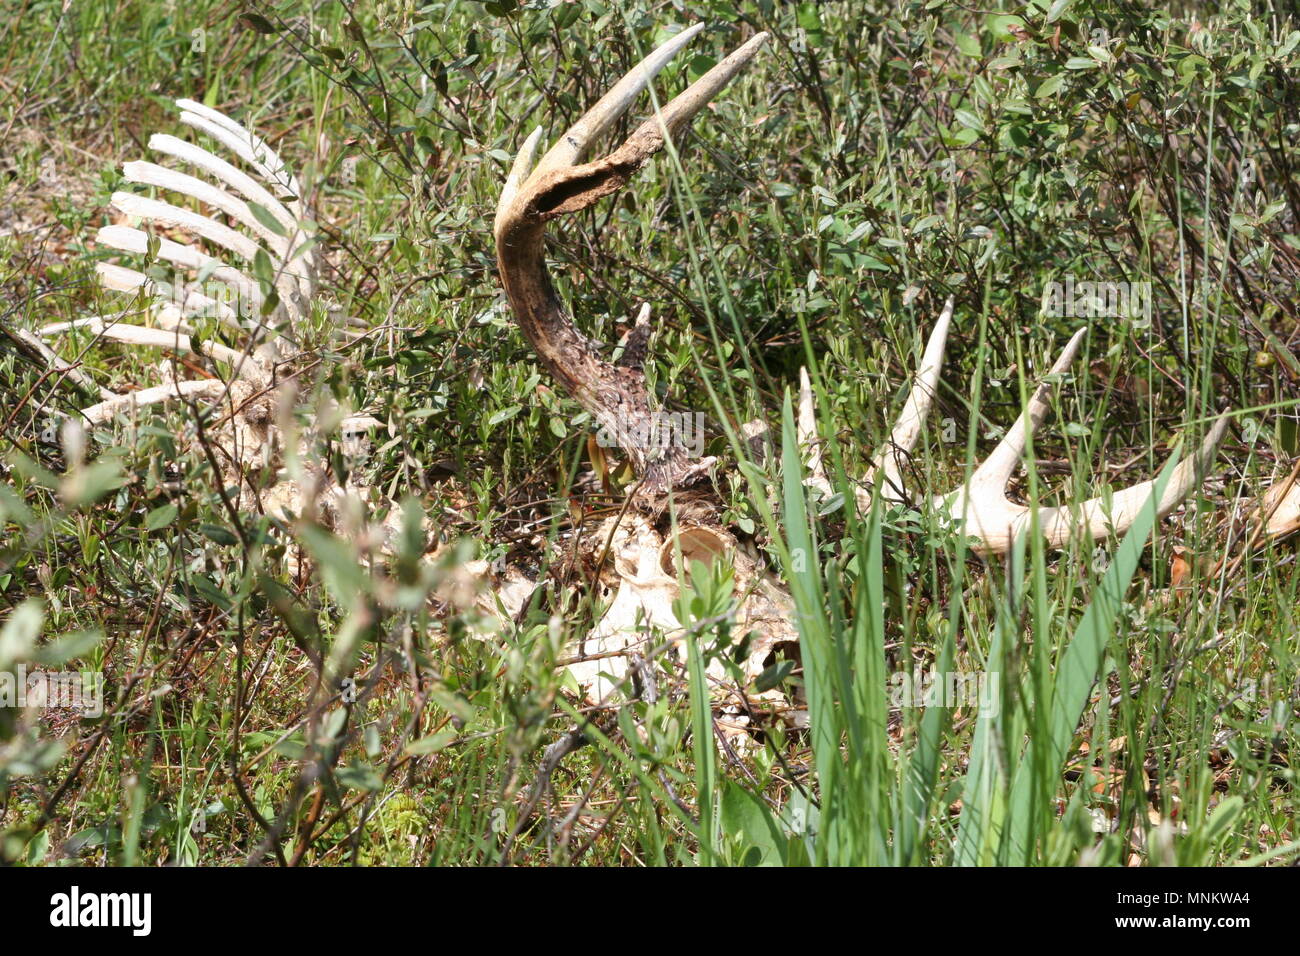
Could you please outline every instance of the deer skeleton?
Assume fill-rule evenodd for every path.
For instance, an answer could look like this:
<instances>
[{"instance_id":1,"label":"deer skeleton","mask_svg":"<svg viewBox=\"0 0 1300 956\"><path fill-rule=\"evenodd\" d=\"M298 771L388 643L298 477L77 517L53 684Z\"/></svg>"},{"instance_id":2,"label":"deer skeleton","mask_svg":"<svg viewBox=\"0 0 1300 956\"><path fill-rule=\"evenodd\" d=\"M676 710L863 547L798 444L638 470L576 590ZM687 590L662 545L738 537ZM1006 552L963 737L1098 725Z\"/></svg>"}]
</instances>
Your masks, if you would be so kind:
<instances>
[{"instance_id":1,"label":"deer skeleton","mask_svg":"<svg viewBox=\"0 0 1300 956\"><path fill-rule=\"evenodd\" d=\"M797 641L793 603L783 584L705 508L668 533L659 519L665 497L707 477L716 460L692 457L676 433L659 434L643 369L652 328L644 308L614 363L575 327L551 282L545 263L545 228L552 219L576 212L621 189L650 157L687 128L693 117L748 65L768 37L758 33L647 119L616 149L595 161L584 158L595 140L610 130L664 66L704 28L702 24L683 31L649 54L537 159L541 128L528 135L506 179L496 211L495 231L500 277L519 326L543 366L621 447L638 477L632 509L604 523L586 539L609 561L599 569L613 590L608 606L580 648L588 659L569 668L590 699L603 700L628 673L627 657L654 632L683 633L674 609L685 559L729 561L738 599L733 622L737 636L751 639L742 670L752 680L776 646ZM163 227L180 228L251 263L263 252L272 262L277 302L267 306L258 282L194 246L151 236L137 228L112 224L99 230L99 243L134 255L153 255L200 278L178 287L153 310L156 328L128 324L124 314L46 326L42 334L54 337L78 326L129 345L160 348L225 363L235 371L233 379L168 380L152 387L110 395L81 413L92 424L174 397L228 407L232 430L222 444L232 465L274 462L283 442L273 412L286 398L280 365L295 355L292 326L306 315L319 291L319 259L306 229L301 186L267 144L228 116L189 100L177 100L182 122L212 138L257 172L260 182L203 148L164 134L151 137L149 148L211 175L220 185L144 161L124 165L127 180L188 196L224 214L248 233L162 201L121 191L111 197L117 210ZM930 499L930 506L974 535L981 553L1004 553L1019 534L1035 526L1050 546L1127 531L1153 492L1153 480L1075 507L1031 509L1008 500L1005 489L1032 433L1047 416L1049 383L1037 388L1019 420L961 488ZM891 502L906 499L905 465L926 421L938 384L955 302L949 298L928 340L915 381L891 436L856 493L856 505L868 509L874 493ZM1176 508L1200 483L1227 425L1226 415L1215 422L1197 452L1177 466L1156 505L1161 516ZM801 370L797 431L808 471L805 484L829 495L809 376ZM313 474L310 490L282 478L256 504L297 513L320 493L335 500L346 494L322 474ZM103 263L97 267L104 287L133 295L160 291L145 273ZM240 349L194 340L190 321L195 314L214 315L244 340ZM203 278L214 280L261 315L254 320L204 291ZM1063 373L1078 352L1083 332L1072 338L1051 372ZM344 435L361 433L380 424L364 415L343 420ZM517 611L522 589L506 608Z\"/></svg>"}]
</instances>

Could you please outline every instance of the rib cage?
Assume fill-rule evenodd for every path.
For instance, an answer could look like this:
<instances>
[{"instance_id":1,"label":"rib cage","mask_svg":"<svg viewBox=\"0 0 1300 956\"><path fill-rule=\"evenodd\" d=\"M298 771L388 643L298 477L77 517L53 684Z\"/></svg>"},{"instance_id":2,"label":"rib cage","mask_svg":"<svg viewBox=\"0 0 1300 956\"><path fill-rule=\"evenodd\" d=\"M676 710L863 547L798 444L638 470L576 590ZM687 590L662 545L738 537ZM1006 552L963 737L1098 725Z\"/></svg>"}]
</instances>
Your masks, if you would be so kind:
<instances>
[{"instance_id":1,"label":"rib cage","mask_svg":"<svg viewBox=\"0 0 1300 956\"><path fill-rule=\"evenodd\" d=\"M241 505L290 514L322 503L329 515L342 492L310 455L303 464L307 489L278 472L283 444L276 416L289 396L290 378L278 370L295 359L298 326L309 316L319 292L319 261L301 185L282 159L263 139L226 115L188 99L178 99L179 119L251 170L251 174L204 147L161 133L149 138L150 150L177 162L184 170L141 160L123 164L125 180L160 191L161 199L126 190L112 193L111 206L141 225L110 224L97 231L98 244L131 255L132 266L102 262L95 267L102 287L135 301L144 296L145 308L49 325L40 330L43 337L56 338L78 327L132 348L193 355L203 361L211 378L172 379L169 362L161 364L160 381L106 393L103 400L80 411L85 422L104 425L119 414L176 398L222 410L215 436L229 478L238 480ZM216 320L232 345L195 339L198 318ZM152 260L175 269L175 281L161 284L139 267L153 252ZM341 423L344 437L367 431L380 423L367 416L352 416ZM274 468L270 482L244 481L246 469ZM177 228L194 239L183 243L160 233ZM269 269L269 290L253 276ZM317 438L310 430L300 438L304 449ZM205 209L202 214L182 205L195 200Z\"/></svg>"},{"instance_id":2,"label":"rib cage","mask_svg":"<svg viewBox=\"0 0 1300 956\"><path fill-rule=\"evenodd\" d=\"M181 353L199 352L204 359L229 365L232 376L265 388L270 386L272 362L291 356L294 326L308 315L318 287L318 260L309 235L301 186L279 155L255 134L224 114L189 99L176 100L181 122L216 142L256 172L257 179L205 148L162 133L150 137L149 149L211 179L146 161L127 162L122 168L125 180L199 202L208 209L203 215L166 200L126 191L113 192L111 206L154 230L116 223L99 229L97 243L130 254L137 260L149 256L152 239L154 259L177 270L170 289L136 268L101 262L95 270L104 289L149 300L145 312L151 324L134 324L127 312L46 326L41 333L49 338L79 327L111 340ZM229 390L219 378L170 382L114 395L82 412L93 425L103 423L120 411L176 397L215 399ZM213 343L197 347L192 337L195 317L212 317L237 340L234 347ZM253 271L262 256L272 272L275 301L269 306ZM178 228L199 239L194 243L177 242L157 232Z\"/></svg>"}]
</instances>

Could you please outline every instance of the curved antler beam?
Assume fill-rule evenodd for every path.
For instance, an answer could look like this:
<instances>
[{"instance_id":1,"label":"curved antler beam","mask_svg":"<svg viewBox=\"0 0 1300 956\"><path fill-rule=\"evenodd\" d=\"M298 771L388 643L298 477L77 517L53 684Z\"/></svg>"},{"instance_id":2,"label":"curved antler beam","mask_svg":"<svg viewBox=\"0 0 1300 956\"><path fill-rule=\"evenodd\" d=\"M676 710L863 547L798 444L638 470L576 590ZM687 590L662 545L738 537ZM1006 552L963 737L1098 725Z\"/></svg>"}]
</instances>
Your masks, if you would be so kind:
<instances>
[{"instance_id":1,"label":"curved antler beam","mask_svg":"<svg viewBox=\"0 0 1300 956\"><path fill-rule=\"evenodd\" d=\"M640 495L654 496L687 484L708 470L714 459L691 460L678 435L656 428L642 366L642 348L628 348L619 364L605 361L596 344L578 331L555 291L545 264L545 227L549 220L587 207L622 188L638 168L689 124L690 120L747 65L768 37L763 32L753 37L637 128L620 147L599 160L580 163L594 139L609 129L667 62L704 28L702 24L682 32L652 52L567 131L533 167L541 130L535 130L522 146L502 190L494 225L501 279L520 328L533 347L542 365L617 442L640 478ZM638 340L648 334L648 327L637 326Z\"/></svg>"}]
</instances>

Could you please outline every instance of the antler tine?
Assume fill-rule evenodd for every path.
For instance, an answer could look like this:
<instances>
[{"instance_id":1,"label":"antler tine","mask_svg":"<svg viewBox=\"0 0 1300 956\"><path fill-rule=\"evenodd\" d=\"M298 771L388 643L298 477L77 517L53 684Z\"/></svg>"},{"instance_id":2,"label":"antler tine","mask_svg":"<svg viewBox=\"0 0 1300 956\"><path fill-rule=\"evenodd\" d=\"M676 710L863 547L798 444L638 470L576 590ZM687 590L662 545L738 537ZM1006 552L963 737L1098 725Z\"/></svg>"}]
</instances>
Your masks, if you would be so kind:
<instances>
[{"instance_id":1,"label":"antler tine","mask_svg":"<svg viewBox=\"0 0 1300 956\"><path fill-rule=\"evenodd\" d=\"M700 31L698 25L668 40L639 64L585 115L532 167L540 130L533 131L517 156L499 202L496 223L499 243L506 226L526 220L536 225L562 214L576 211L621 188L633 172L664 145L664 132L673 137L750 62L769 35L758 33L640 125L622 145L601 160L577 165L596 135L608 129L676 52Z\"/></svg>"},{"instance_id":2,"label":"antler tine","mask_svg":"<svg viewBox=\"0 0 1300 956\"><path fill-rule=\"evenodd\" d=\"M832 487L824 469L822 450L816 429L815 405L808 373L806 367L801 367L798 412L796 426L797 442L803 454L808 473L804 481L805 485L815 488L828 496L832 494Z\"/></svg>"},{"instance_id":3,"label":"antler tine","mask_svg":"<svg viewBox=\"0 0 1300 956\"><path fill-rule=\"evenodd\" d=\"M637 97L676 54L704 29L705 23L699 23L680 32L657 48L634 67L558 139L537 164L534 175L539 176L556 169L574 165L583 159L592 142L608 130L630 107Z\"/></svg>"},{"instance_id":4,"label":"antler tine","mask_svg":"<svg viewBox=\"0 0 1300 956\"><path fill-rule=\"evenodd\" d=\"M568 129L535 165L536 151L543 130L539 127L530 134L515 159L498 203L496 225L499 230L502 218L526 182L552 171L572 166L583 159L592 142L610 128L630 107L636 98L679 51L704 29L704 24L700 23L682 31L657 48L630 71L575 123Z\"/></svg>"},{"instance_id":5,"label":"antler tine","mask_svg":"<svg viewBox=\"0 0 1300 956\"><path fill-rule=\"evenodd\" d=\"M1100 496L1077 505L1038 509L1038 527L1049 548L1061 548L1078 535L1086 539L1103 538L1110 534L1121 535L1131 527L1146 504L1156 484L1152 478L1113 494L1109 506ZM1028 528L1032 519L1032 509L1006 500L1004 489L986 489L981 491L960 489L946 501L950 513L966 523L970 532L979 538L978 551L987 554L1001 554L1009 551L1018 535ZM1205 476L1228 426L1229 416L1225 414L1216 420L1197 451L1176 466L1156 506L1157 517L1163 518L1188 497Z\"/></svg>"},{"instance_id":6,"label":"antler tine","mask_svg":"<svg viewBox=\"0 0 1300 956\"><path fill-rule=\"evenodd\" d=\"M619 147L602 159L576 165L597 135L607 130L673 55L701 31L699 27L682 32L652 52L573 126L533 168L540 132L535 130L522 146L504 185L495 220L499 273L520 329L532 345L542 366L584 407L627 455L645 496L654 496L691 481L705 472L714 460L707 458L691 463L678 435L670 431L666 443L652 416L649 392L639 365L607 363L594 343L577 331L554 290L544 261L544 224L560 215L579 210L616 191L748 63L768 36L760 33L714 67L644 123Z\"/></svg>"},{"instance_id":7,"label":"antler tine","mask_svg":"<svg viewBox=\"0 0 1300 956\"><path fill-rule=\"evenodd\" d=\"M970 481L972 489L992 488L1002 494L1025 450L1030 431L1035 430L1041 425L1050 409L1049 397L1054 386L1049 380L1038 385L1021 416L973 474ZM1088 329L1084 328L1076 332L1048 373L1054 377L1067 371L1077 355Z\"/></svg>"},{"instance_id":8,"label":"antler tine","mask_svg":"<svg viewBox=\"0 0 1300 956\"><path fill-rule=\"evenodd\" d=\"M971 477L969 483L948 494L932 497L931 507L965 525L968 532L979 539L977 551L987 554L1004 554L1035 516L1031 509L1008 500L1005 487L1025 450L1029 434L1041 425L1049 410L1050 380L1037 386L1022 415ZM891 432L890 444L875 458L868 480L857 489L856 498L860 512L871 508L874 482L883 480L879 495L888 502L904 501L903 460L916 442L933 403L955 302L950 296L931 334L904 409ZM1038 526L1049 547L1060 548L1076 535L1098 538L1126 532L1142 512L1157 482L1153 478L1115 493L1108 502L1096 497L1079 505L1037 509ZM1228 414L1215 421L1196 453L1177 464L1156 505L1158 517L1164 517L1188 497L1205 476L1229 422ZM797 435L808 472L804 484L829 493L831 486L826 477L817 440L813 399L806 369L801 369ZM1086 329L1075 333L1049 372L1052 376L1065 372L1079 352Z\"/></svg>"},{"instance_id":9,"label":"antler tine","mask_svg":"<svg viewBox=\"0 0 1300 956\"><path fill-rule=\"evenodd\" d=\"M656 115L646 120L631 140L653 129L658 133L661 129L666 130L669 137L675 137L693 118L706 105L745 68L761 46L766 43L769 34L760 32L716 65L680 94L663 107Z\"/></svg>"},{"instance_id":10,"label":"antler tine","mask_svg":"<svg viewBox=\"0 0 1300 956\"><path fill-rule=\"evenodd\" d=\"M516 198L525 181L528 179L533 168L538 144L543 131L541 127L536 127L527 138L514 159L511 169L503 186L497 207L494 226L495 233L500 234L507 217L512 213Z\"/></svg>"},{"instance_id":11,"label":"antler tine","mask_svg":"<svg viewBox=\"0 0 1300 956\"><path fill-rule=\"evenodd\" d=\"M898 502L904 499L902 472L906 457L912 449L924 425L933 402L943 364L947 338L954 309L955 299L949 296L926 345L916 379L890 437L888 445L873 460L871 475L880 474L883 480L881 494L887 501ZM869 488L861 491L859 497L869 497Z\"/></svg>"},{"instance_id":12,"label":"antler tine","mask_svg":"<svg viewBox=\"0 0 1300 956\"><path fill-rule=\"evenodd\" d=\"M887 444L874 459L867 481L857 489L856 497L860 510L870 509L873 484L878 476L883 479L881 494L888 502L904 501L902 474L904 460L915 444L932 405L942 367L955 301L950 295L926 344L915 381ZM829 495L831 486L825 472L815 424L815 406L806 368L801 367L797 430L797 439L804 456L809 473L804 483Z\"/></svg>"}]
</instances>

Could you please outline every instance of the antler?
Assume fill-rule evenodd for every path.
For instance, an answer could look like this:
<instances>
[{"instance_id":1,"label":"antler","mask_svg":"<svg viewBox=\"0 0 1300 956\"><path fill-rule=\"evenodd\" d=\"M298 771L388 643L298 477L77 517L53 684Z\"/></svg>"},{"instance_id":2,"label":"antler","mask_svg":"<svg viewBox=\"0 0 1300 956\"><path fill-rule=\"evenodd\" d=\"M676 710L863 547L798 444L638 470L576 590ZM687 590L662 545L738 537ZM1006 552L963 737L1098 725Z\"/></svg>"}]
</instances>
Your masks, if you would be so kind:
<instances>
[{"instance_id":1,"label":"antler","mask_svg":"<svg viewBox=\"0 0 1300 956\"><path fill-rule=\"evenodd\" d=\"M1043 423L1049 409L1050 382L1039 384L1021 416L963 487L931 499L931 506L959 522L977 539L981 553L998 554L1009 551L1015 539L1035 522L1049 547L1060 548L1078 534L1089 539L1122 534L1134 523L1156 486L1155 480L1144 481L1112 495L1109 504L1102 498L1092 498L1077 506L1032 509L1009 500L1005 489L1025 450L1029 434ZM880 494L886 501L904 501L903 467L929 413L941 368L955 300L949 298L929 339L918 375L886 448L876 457L866 483L856 490L859 509L869 509L874 486L881 482ZM1164 517L1186 499L1202 481L1229 423L1226 413L1215 421L1195 454L1177 464L1156 505L1158 517ZM816 443L812 395L805 370L801 375L799 435L811 473L808 484L826 490L830 488ZM1086 330L1076 332L1050 371L1053 377L1065 372L1076 357Z\"/></svg>"},{"instance_id":2,"label":"antler","mask_svg":"<svg viewBox=\"0 0 1300 956\"><path fill-rule=\"evenodd\" d=\"M714 463L711 457L692 462L678 435L655 428L650 398L642 369L650 327L640 319L628 336L622 356L616 364L602 358L597 344L578 331L555 291L545 265L545 225L552 219L587 207L624 186L634 172L675 135L748 64L768 35L757 34L639 126L620 147L599 160L581 162L592 142L611 127L669 60L704 28L700 23L661 45L616 84L533 165L542 130L537 129L526 139L503 186L495 221L498 264L503 285L519 325L546 370L567 389L627 454L644 495L655 495L689 483Z\"/></svg>"}]
</instances>

